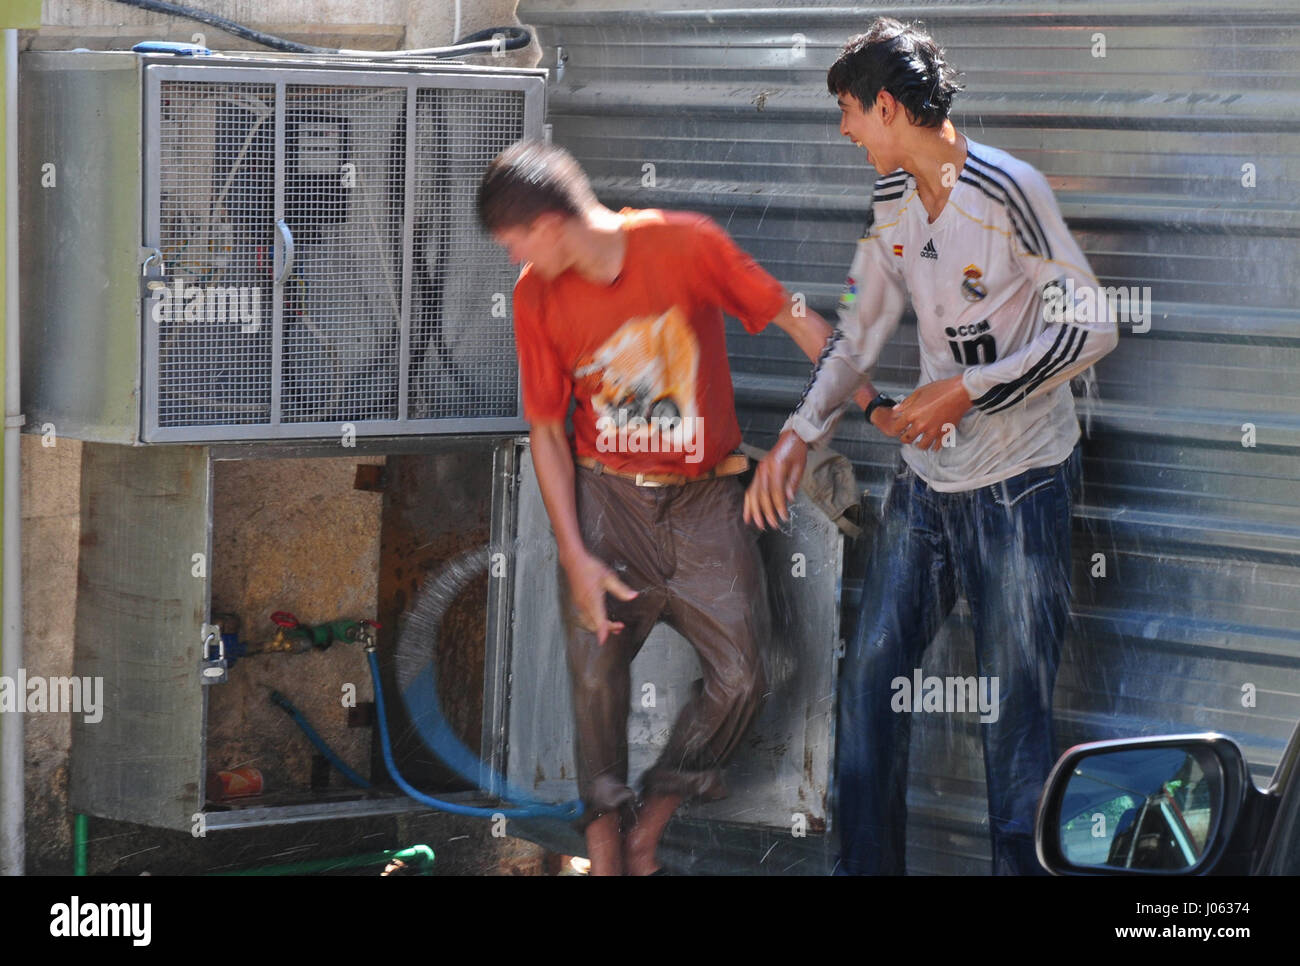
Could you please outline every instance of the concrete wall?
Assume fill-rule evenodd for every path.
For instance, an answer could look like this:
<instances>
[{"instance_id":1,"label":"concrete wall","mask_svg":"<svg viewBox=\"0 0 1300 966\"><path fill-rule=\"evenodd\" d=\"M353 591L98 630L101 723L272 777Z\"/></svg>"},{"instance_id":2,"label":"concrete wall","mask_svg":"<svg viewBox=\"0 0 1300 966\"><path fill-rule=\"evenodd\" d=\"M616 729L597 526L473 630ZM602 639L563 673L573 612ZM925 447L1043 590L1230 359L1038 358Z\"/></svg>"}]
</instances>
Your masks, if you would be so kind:
<instances>
[{"instance_id":1,"label":"concrete wall","mask_svg":"<svg viewBox=\"0 0 1300 966\"><path fill-rule=\"evenodd\" d=\"M81 443L61 438L51 447L43 446L40 436L21 437L24 666L31 675L60 676L72 674L73 640L78 569ZM71 817L67 811L70 716L66 714L31 714L24 717L26 761L25 782L28 871L69 872L71 840Z\"/></svg>"}]
</instances>

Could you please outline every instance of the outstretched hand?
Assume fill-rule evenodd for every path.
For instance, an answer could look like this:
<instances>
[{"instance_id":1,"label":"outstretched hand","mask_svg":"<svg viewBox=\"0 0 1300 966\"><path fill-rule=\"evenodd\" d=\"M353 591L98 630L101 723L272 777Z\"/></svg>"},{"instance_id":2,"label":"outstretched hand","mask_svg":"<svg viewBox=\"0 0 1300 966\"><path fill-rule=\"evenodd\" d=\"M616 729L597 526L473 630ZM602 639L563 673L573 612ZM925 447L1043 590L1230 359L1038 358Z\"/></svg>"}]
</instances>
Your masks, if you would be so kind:
<instances>
[{"instance_id":1,"label":"outstretched hand","mask_svg":"<svg viewBox=\"0 0 1300 966\"><path fill-rule=\"evenodd\" d=\"M609 592L622 601L630 601L639 595L621 581L610 567L593 555L587 553L565 568L579 625L596 634L600 645L604 644L609 634L620 632L626 627L623 622L609 620L604 595Z\"/></svg>"},{"instance_id":2,"label":"outstretched hand","mask_svg":"<svg viewBox=\"0 0 1300 966\"><path fill-rule=\"evenodd\" d=\"M787 430L759 464L744 499L744 521L765 530L768 526L776 528L789 519L788 506L795 498L802 475L806 466L808 446L793 430Z\"/></svg>"}]
</instances>

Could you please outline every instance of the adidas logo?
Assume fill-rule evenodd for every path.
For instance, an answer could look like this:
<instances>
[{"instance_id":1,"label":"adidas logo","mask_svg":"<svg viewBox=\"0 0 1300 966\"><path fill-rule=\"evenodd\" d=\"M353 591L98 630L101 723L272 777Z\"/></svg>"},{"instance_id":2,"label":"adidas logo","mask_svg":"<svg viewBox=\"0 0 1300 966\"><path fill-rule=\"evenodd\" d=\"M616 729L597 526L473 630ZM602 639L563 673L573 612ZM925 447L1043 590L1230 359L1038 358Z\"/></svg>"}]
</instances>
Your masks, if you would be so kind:
<instances>
[{"instance_id":1,"label":"adidas logo","mask_svg":"<svg viewBox=\"0 0 1300 966\"><path fill-rule=\"evenodd\" d=\"M931 238L922 249L921 254L921 258L933 259L937 259L939 256Z\"/></svg>"}]
</instances>

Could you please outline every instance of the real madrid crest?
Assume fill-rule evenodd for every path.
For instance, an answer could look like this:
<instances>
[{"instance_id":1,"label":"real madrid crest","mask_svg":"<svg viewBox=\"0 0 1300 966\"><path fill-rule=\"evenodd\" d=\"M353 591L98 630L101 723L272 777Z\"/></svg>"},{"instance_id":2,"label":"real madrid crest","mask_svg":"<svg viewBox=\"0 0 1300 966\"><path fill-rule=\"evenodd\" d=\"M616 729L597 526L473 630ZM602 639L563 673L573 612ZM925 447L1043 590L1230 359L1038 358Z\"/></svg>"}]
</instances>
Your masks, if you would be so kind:
<instances>
[{"instance_id":1,"label":"real madrid crest","mask_svg":"<svg viewBox=\"0 0 1300 966\"><path fill-rule=\"evenodd\" d=\"M978 281L982 278L982 272L976 265L970 264L963 271L964 278L961 287L963 297L970 302L976 302L985 298L988 293L986 287Z\"/></svg>"}]
</instances>

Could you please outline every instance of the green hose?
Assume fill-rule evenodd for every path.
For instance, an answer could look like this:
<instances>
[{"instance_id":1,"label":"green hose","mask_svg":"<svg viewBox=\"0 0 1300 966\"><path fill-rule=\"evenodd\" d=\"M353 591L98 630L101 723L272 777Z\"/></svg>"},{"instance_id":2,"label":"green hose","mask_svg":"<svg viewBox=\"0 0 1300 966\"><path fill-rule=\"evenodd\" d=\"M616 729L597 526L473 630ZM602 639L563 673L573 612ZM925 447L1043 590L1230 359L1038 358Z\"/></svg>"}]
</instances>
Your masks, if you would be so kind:
<instances>
[{"instance_id":1,"label":"green hose","mask_svg":"<svg viewBox=\"0 0 1300 966\"><path fill-rule=\"evenodd\" d=\"M73 841L74 851L74 876L87 876L88 828L88 816L79 813L74 816L74 837Z\"/></svg>"},{"instance_id":2,"label":"green hose","mask_svg":"<svg viewBox=\"0 0 1300 966\"><path fill-rule=\"evenodd\" d=\"M222 872L206 873L215 876L279 876L302 875L382 864L398 861L406 863L419 862L421 875L430 875L435 857L434 850L425 845L417 845L401 850L389 850L336 858L320 859Z\"/></svg>"},{"instance_id":3,"label":"green hose","mask_svg":"<svg viewBox=\"0 0 1300 966\"><path fill-rule=\"evenodd\" d=\"M208 873L219 876L277 876L300 875L389 863L397 860L407 864L418 863L420 875L430 875L435 857L434 851L426 845L416 845L402 850L392 850L335 858L313 860L279 865L265 866L227 872ZM74 876L87 876L88 834L88 817L84 814L75 814L74 819Z\"/></svg>"}]
</instances>

